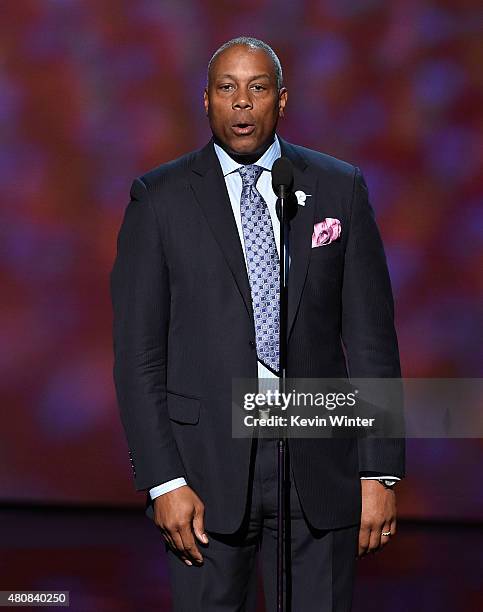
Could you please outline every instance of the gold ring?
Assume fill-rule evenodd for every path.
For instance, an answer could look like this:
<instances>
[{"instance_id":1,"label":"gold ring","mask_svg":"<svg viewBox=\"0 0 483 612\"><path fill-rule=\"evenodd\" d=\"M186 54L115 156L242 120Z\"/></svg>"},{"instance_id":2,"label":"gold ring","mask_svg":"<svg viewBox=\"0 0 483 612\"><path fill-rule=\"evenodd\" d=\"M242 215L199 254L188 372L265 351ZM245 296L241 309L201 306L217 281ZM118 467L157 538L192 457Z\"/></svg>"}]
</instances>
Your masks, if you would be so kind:
<instances>
[{"instance_id":1,"label":"gold ring","mask_svg":"<svg viewBox=\"0 0 483 612\"><path fill-rule=\"evenodd\" d=\"M381 535L384 536L389 536L393 535L391 533L391 531L387 531L389 532L382 532Z\"/></svg>"}]
</instances>

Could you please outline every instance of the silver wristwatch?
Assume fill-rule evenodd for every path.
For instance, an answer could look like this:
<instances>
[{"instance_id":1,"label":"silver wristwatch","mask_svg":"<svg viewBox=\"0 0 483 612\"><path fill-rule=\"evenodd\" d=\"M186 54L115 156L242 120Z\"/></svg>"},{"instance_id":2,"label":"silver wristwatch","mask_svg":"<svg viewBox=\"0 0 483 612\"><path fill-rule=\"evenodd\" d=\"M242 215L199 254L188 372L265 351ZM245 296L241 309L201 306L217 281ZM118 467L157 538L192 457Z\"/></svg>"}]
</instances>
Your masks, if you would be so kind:
<instances>
[{"instance_id":1,"label":"silver wristwatch","mask_svg":"<svg viewBox=\"0 0 483 612\"><path fill-rule=\"evenodd\" d=\"M384 487L388 489L392 489L398 481L397 480L387 479L377 479Z\"/></svg>"}]
</instances>

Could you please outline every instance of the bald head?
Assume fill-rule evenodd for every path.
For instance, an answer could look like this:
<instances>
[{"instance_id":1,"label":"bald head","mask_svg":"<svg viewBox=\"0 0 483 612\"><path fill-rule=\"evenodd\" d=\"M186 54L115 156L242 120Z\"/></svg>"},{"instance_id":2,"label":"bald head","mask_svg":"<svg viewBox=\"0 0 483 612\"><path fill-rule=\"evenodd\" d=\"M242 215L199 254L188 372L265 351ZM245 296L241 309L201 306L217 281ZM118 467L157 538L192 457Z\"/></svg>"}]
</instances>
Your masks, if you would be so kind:
<instances>
[{"instance_id":1,"label":"bald head","mask_svg":"<svg viewBox=\"0 0 483 612\"><path fill-rule=\"evenodd\" d=\"M277 89L281 89L283 82L283 73L280 61L277 55L271 47L266 43L258 39L251 37L242 36L230 40L226 42L217 49L212 56L208 64L207 73L207 84L209 83L211 76L212 68L218 57L226 51L236 46L243 46L249 49L256 50L260 50L267 54L268 57L273 65L274 72Z\"/></svg>"}]
</instances>

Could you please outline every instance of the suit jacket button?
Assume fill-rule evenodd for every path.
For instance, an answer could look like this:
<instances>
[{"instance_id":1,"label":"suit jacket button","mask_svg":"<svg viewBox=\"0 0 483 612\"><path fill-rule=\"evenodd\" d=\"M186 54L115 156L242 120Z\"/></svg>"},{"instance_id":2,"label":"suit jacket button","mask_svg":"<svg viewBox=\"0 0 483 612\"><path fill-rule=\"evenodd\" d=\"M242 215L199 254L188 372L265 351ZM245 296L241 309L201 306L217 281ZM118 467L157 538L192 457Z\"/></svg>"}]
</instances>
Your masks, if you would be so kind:
<instances>
[{"instance_id":1,"label":"suit jacket button","mask_svg":"<svg viewBox=\"0 0 483 612\"><path fill-rule=\"evenodd\" d=\"M249 346L253 349L255 349L256 345L256 344L253 340L249 340Z\"/></svg>"}]
</instances>

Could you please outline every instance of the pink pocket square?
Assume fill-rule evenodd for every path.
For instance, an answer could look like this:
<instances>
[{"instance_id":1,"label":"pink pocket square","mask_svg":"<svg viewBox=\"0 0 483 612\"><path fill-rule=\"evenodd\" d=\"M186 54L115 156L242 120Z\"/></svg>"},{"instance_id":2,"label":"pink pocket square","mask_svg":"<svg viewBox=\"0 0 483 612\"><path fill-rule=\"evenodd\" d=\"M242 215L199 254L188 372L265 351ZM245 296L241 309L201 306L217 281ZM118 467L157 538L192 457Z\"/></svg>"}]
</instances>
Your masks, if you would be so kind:
<instances>
[{"instance_id":1,"label":"pink pocket square","mask_svg":"<svg viewBox=\"0 0 483 612\"><path fill-rule=\"evenodd\" d=\"M312 237L312 248L327 245L336 240L341 235L341 225L339 220L335 218L327 218L322 221L314 225L314 231Z\"/></svg>"}]
</instances>

